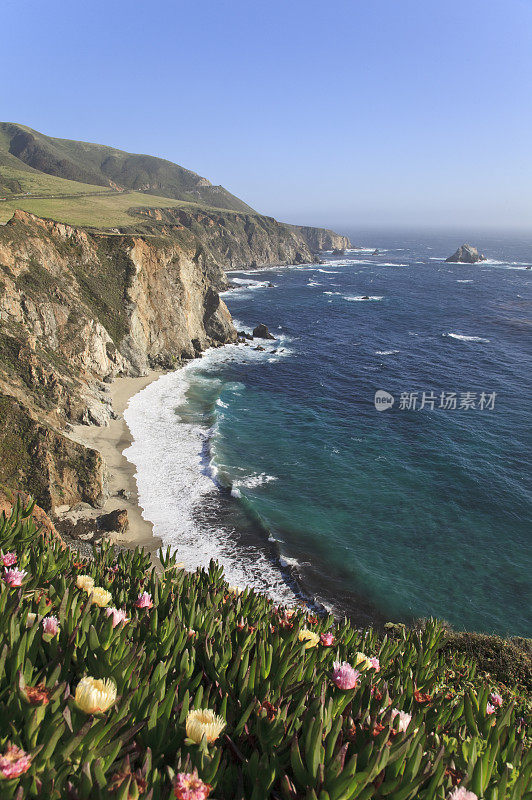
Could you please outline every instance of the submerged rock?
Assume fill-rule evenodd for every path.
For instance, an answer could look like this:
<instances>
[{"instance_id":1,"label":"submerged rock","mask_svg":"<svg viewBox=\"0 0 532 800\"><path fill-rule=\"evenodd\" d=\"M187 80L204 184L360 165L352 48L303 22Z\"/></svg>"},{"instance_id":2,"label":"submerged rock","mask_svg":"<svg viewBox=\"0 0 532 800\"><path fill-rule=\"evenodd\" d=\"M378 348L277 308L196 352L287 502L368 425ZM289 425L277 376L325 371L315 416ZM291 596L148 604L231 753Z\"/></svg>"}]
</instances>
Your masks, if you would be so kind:
<instances>
[{"instance_id":1,"label":"submerged rock","mask_svg":"<svg viewBox=\"0 0 532 800\"><path fill-rule=\"evenodd\" d=\"M488 260L483 254L479 254L478 249L466 243L459 247L454 254L446 259L446 262L457 263L475 263Z\"/></svg>"},{"instance_id":2,"label":"submerged rock","mask_svg":"<svg viewBox=\"0 0 532 800\"><path fill-rule=\"evenodd\" d=\"M269 331L266 325L261 323L254 328L253 333L253 338L267 339L274 340L275 338Z\"/></svg>"}]
</instances>

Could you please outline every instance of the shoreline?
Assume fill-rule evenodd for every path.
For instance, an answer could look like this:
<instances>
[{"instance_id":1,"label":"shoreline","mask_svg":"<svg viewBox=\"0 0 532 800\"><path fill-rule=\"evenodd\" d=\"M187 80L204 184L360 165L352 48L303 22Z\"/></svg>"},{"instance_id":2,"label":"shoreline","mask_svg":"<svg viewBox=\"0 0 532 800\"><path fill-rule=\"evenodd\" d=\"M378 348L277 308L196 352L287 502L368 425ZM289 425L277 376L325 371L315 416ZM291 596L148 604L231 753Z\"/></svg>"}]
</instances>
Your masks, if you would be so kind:
<instances>
[{"instance_id":1,"label":"shoreline","mask_svg":"<svg viewBox=\"0 0 532 800\"><path fill-rule=\"evenodd\" d=\"M140 545L154 555L162 546L162 540L153 534L153 524L142 516L143 509L139 502L135 465L125 457L124 452L134 441L124 417L124 412L133 396L166 373L160 370L152 370L146 376L136 377L116 377L110 385L112 406L117 418L110 421L109 426L85 425L74 425L70 434L72 438L85 446L100 451L107 467L109 496L102 508L94 509L87 513L86 518L108 513L117 510L127 510L129 525L126 532L112 535L114 544L132 549Z\"/></svg>"}]
</instances>

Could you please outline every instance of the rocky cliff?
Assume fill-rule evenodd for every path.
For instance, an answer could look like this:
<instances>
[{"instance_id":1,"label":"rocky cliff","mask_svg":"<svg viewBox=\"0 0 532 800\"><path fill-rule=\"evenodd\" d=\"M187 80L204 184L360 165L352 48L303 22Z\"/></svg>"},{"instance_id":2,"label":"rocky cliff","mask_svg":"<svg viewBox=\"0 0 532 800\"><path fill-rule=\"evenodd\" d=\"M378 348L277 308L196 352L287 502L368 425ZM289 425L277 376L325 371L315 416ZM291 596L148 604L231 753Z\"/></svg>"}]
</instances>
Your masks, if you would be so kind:
<instances>
[{"instance_id":1,"label":"rocky cliff","mask_svg":"<svg viewBox=\"0 0 532 800\"><path fill-rule=\"evenodd\" d=\"M305 263L313 261L321 250L344 249L351 246L349 238L324 229L296 226L278 222L274 218L257 215L186 208L139 208L130 210L133 216L146 218L144 229L148 233L173 236L180 231L187 230L193 233L216 262L225 269L242 269L266 266Z\"/></svg>"},{"instance_id":2,"label":"rocky cliff","mask_svg":"<svg viewBox=\"0 0 532 800\"><path fill-rule=\"evenodd\" d=\"M105 466L96 452L82 447L68 437L68 424L81 422L106 424L112 415L107 384L114 375L140 375L153 366L170 367L191 358L209 346L217 346L237 338L229 314L217 291L227 285L223 270L192 231L183 227L167 237L92 233L17 211L11 221L0 229L0 403L3 423L0 427L0 484L32 491L43 508L83 500L97 505L105 498Z\"/></svg>"}]
</instances>

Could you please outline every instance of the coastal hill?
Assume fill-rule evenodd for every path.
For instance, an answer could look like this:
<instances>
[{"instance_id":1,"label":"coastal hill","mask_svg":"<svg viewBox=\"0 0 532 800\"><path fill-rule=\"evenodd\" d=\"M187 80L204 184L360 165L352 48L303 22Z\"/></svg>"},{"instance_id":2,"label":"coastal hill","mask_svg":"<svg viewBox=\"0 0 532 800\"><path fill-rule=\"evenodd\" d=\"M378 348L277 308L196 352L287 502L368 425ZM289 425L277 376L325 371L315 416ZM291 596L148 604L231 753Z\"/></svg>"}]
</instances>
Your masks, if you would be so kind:
<instances>
[{"instance_id":1,"label":"coastal hill","mask_svg":"<svg viewBox=\"0 0 532 800\"><path fill-rule=\"evenodd\" d=\"M42 217L76 226L121 233L161 233L171 236L172 228L195 227L197 234L203 226L202 241L206 246L213 245L213 255L224 268L240 268L311 261L320 250L350 247L349 239L330 230L285 224L257 213L247 204L220 186L214 186L205 178L172 162L146 155L132 154L102 145L50 137L25 126L12 123L0 123L0 223L8 221L15 210L20 209ZM215 237L207 236L214 226Z\"/></svg>"},{"instance_id":2,"label":"coastal hill","mask_svg":"<svg viewBox=\"0 0 532 800\"><path fill-rule=\"evenodd\" d=\"M132 154L107 146L51 137L22 125L11 123L0 123L0 164L24 171L32 169L48 175L86 184L118 190L128 189L153 195L203 204L219 208L245 212L254 212L249 206L221 186L214 186L205 178L172 162L148 155ZM13 182L10 190L16 190L17 184Z\"/></svg>"}]
</instances>

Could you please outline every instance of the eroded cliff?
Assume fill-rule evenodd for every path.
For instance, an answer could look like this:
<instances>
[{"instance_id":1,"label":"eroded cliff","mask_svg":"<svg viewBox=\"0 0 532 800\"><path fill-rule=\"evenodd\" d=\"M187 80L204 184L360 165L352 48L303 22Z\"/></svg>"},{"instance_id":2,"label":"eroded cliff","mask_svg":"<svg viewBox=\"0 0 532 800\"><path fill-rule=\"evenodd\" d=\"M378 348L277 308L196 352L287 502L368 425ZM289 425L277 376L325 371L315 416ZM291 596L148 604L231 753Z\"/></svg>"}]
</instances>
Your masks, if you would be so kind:
<instances>
[{"instance_id":1,"label":"eroded cliff","mask_svg":"<svg viewBox=\"0 0 532 800\"><path fill-rule=\"evenodd\" d=\"M290 225L262 215L212 211L190 208L139 208L130 210L133 216L146 218L144 229L151 233L161 233L167 236L173 236L180 231L189 231L193 233L216 262L225 269L243 269L274 265L306 263L314 261L321 250L345 249L351 246L349 239L326 229Z\"/></svg>"},{"instance_id":2,"label":"eroded cliff","mask_svg":"<svg viewBox=\"0 0 532 800\"><path fill-rule=\"evenodd\" d=\"M32 491L44 508L83 500L97 505L105 499L105 466L96 453L68 438L68 424L80 422L106 424L112 415L107 382L115 375L142 375L150 366L168 368L193 357L206 348L234 340L237 336L226 307L217 292L227 285L223 270L192 231L182 228L170 237L92 233L17 211L11 221L0 229L0 408L3 418L0 427L0 484Z\"/></svg>"}]
</instances>

